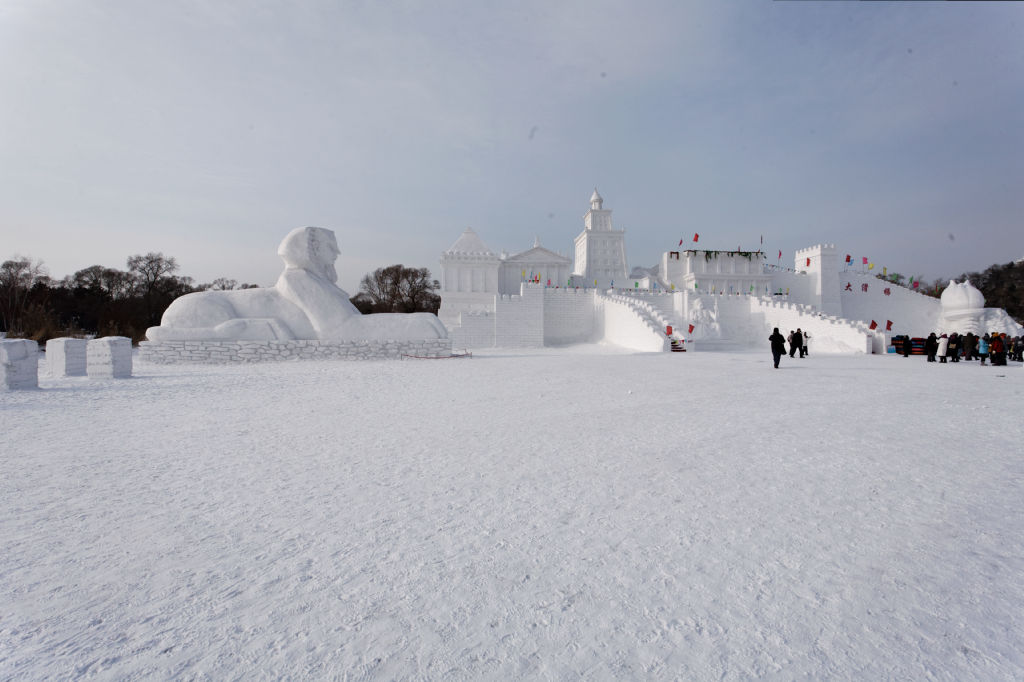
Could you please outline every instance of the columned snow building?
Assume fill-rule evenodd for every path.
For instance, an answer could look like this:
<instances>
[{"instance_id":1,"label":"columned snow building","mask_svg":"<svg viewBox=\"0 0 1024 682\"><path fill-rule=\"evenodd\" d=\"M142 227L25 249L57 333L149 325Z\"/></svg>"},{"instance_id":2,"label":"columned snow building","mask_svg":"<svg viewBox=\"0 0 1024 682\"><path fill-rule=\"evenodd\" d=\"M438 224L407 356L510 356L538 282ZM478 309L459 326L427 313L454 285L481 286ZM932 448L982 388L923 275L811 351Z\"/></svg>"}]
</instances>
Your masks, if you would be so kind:
<instances>
[{"instance_id":1,"label":"columned snow building","mask_svg":"<svg viewBox=\"0 0 1024 682\"><path fill-rule=\"evenodd\" d=\"M494 296L498 291L499 257L488 248L471 228L467 228L451 247L441 254L441 305L437 316L448 326L463 312L486 311L493 310Z\"/></svg>"},{"instance_id":2,"label":"columned snow building","mask_svg":"<svg viewBox=\"0 0 1024 682\"><path fill-rule=\"evenodd\" d=\"M576 284L604 289L611 288L617 279L622 287L627 281L627 264L625 244L625 230L613 230L611 210L603 209L603 200L596 188L590 199L590 209L584 216L584 229L575 239L575 265L574 274L577 280Z\"/></svg>"},{"instance_id":3,"label":"columned snow building","mask_svg":"<svg viewBox=\"0 0 1024 682\"><path fill-rule=\"evenodd\" d=\"M441 255L441 306L437 316L447 325L457 324L460 313L494 313L496 296L519 296L523 282L534 281L543 286L567 286L572 264L568 258L541 246L537 237L531 249L512 255L502 252L500 256L491 251L471 228L467 228L451 247Z\"/></svg>"}]
</instances>

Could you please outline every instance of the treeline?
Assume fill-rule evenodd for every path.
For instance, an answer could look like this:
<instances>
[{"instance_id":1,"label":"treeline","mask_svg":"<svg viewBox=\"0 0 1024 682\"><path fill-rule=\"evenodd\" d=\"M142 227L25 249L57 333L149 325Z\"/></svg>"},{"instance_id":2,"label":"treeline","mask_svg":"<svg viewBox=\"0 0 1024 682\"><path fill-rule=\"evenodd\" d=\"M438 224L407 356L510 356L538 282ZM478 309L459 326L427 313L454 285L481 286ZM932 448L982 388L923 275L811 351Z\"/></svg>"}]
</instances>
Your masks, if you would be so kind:
<instances>
[{"instance_id":1,"label":"treeline","mask_svg":"<svg viewBox=\"0 0 1024 682\"><path fill-rule=\"evenodd\" d=\"M177 276L178 264L174 258L152 253L129 256L126 271L94 264L59 280L50 277L42 261L17 256L0 264L0 330L11 336L20 336L44 342L49 338L90 334L128 336L136 342L143 338L148 327L157 325L164 310L175 298L188 293L210 289L247 288L257 286L223 278L197 285L191 277Z\"/></svg>"},{"instance_id":2,"label":"treeline","mask_svg":"<svg viewBox=\"0 0 1024 682\"><path fill-rule=\"evenodd\" d=\"M1016 262L1002 265L993 265L980 273L962 273L959 280L969 279L974 286L979 289L985 298L985 307L1004 308L1010 316L1019 322L1024 321L1024 262Z\"/></svg>"},{"instance_id":3,"label":"treeline","mask_svg":"<svg viewBox=\"0 0 1024 682\"><path fill-rule=\"evenodd\" d=\"M11 337L30 338L42 343L51 338L95 334L101 336L113 335L131 337L135 343L144 339L147 328L159 325L162 314L175 298L195 291L255 288L255 284L239 283L234 279L219 278L210 283L196 284L191 277L176 275L179 268L175 258L152 252L128 257L125 270L94 265L58 280L50 277L42 261L17 256L0 264L0 331ZM433 292L440 287L426 268L410 268L393 264L365 276L359 293L351 301L363 312L437 312L441 298Z\"/></svg>"}]
</instances>

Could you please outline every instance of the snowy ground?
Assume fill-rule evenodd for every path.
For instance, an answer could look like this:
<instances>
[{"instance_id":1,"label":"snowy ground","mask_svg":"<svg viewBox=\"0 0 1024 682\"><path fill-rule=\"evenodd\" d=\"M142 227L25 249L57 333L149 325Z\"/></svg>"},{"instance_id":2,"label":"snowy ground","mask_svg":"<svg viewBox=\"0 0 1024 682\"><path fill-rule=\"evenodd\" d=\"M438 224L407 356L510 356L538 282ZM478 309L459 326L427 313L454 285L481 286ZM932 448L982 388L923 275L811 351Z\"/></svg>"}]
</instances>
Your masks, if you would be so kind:
<instances>
[{"instance_id":1,"label":"snowy ground","mask_svg":"<svg viewBox=\"0 0 1024 682\"><path fill-rule=\"evenodd\" d=\"M41 379L42 390L0 394L0 678L208 678L627 679L715 678L1006 679L1024 677L1024 368L926 364L923 358L814 356L772 369L770 353L640 355L590 348L478 354L471 360L165 367L137 363L133 380Z\"/></svg>"}]
</instances>

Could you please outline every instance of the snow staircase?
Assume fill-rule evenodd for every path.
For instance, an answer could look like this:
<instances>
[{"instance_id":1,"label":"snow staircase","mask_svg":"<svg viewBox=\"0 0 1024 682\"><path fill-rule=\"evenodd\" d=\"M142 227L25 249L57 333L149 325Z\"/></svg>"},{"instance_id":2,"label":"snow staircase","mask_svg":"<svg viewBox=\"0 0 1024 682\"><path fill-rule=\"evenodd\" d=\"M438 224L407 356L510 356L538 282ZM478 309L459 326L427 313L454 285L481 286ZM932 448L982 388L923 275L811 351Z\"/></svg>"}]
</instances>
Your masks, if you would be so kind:
<instances>
[{"instance_id":1,"label":"snow staircase","mask_svg":"<svg viewBox=\"0 0 1024 682\"><path fill-rule=\"evenodd\" d=\"M686 340L674 330L679 329L679 324L669 317L661 310L646 301L626 295L614 293L603 293L601 296L626 306L640 317L648 328L653 332L668 340L669 344L668 350L672 352L685 352L684 344ZM666 334L667 327L672 327L674 332L670 335Z\"/></svg>"}]
</instances>

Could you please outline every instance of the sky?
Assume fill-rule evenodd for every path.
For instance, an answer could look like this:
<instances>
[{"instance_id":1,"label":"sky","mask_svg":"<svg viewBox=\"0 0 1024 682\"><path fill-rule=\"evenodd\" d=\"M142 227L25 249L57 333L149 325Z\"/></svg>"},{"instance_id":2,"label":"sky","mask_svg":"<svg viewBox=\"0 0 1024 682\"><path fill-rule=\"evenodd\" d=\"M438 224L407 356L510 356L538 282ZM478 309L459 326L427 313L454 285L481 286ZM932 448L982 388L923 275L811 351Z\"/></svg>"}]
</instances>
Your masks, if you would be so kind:
<instances>
[{"instance_id":1,"label":"sky","mask_svg":"<svg viewBox=\"0 0 1024 682\"><path fill-rule=\"evenodd\" d=\"M439 256L470 226L494 252L527 250L535 241L569 256L595 186L626 236L629 266L652 266L679 243L717 249L763 249L792 266L794 250L822 242L909 276L950 277L1024 257L1024 3L687 1L356 2L330 1L0 0L0 261L17 255L41 259L57 279L94 264L123 268L129 255L156 251L177 259L182 274L204 283L220 277L271 286L283 267L275 248L292 228L312 224L334 230L340 243L339 284L353 295L363 274L392 263L428 268L439 278Z\"/></svg>"}]
</instances>

